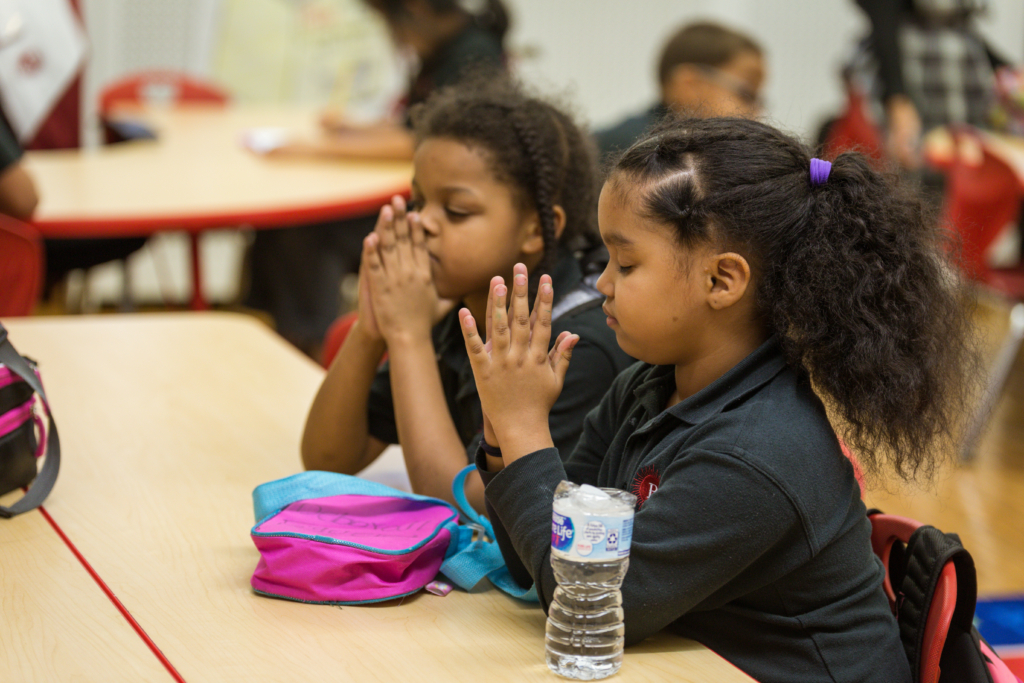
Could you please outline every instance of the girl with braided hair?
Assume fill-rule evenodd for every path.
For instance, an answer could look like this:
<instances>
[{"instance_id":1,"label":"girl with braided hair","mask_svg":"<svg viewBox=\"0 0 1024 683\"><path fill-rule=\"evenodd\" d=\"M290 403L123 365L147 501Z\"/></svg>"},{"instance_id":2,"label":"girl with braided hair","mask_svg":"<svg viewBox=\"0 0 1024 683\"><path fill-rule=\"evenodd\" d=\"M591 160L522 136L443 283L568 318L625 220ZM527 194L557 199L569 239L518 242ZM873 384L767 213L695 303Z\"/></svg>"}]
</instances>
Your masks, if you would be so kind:
<instances>
[{"instance_id":1,"label":"girl with braided hair","mask_svg":"<svg viewBox=\"0 0 1024 683\"><path fill-rule=\"evenodd\" d=\"M897 626L882 588L884 572L870 545L871 526L853 473L822 402L826 400L869 473L892 472L907 479L928 474L951 447L972 392L975 361L966 296L946 263L940 233L924 215L921 203L855 153L842 154L831 164L811 157L799 142L755 120L721 118L670 121L641 138L617 160L599 196L599 228L611 258L596 286L604 294L607 322L624 351L641 360L617 378L597 409L588 414L576 449L567 460L547 432L547 410L559 397L577 338L567 330L556 338L555 353L548 352L552 287L544 277L530 319L526 286L494 281L485 340L472 308L459 313L485 419L485 438L475 460L485 483L485 502L510 573L524 586L535 583L543 605L549 606L556 584L550 563L552 496L560 480L632 491L638 497L629 562L621 597L626 645L666 628L705 644L760 681L904 683L912 679Z\"/></svg>"},{"instance_id":2,"label":"girl with braided hair","mask_svg":"<svg viewBox=\"0 0 1024 683\"><path fill-rule=\"evenodd\" d=\"M375 230L364 240L357 321L335 358L311 408L301 444L305 467L354 474L375 460L388 444L401 443L413 491L451 501L453 479L475 453L484 424L455 309L456 302L484 316L492 277L526 280L526 266L536 277L542 275L556 283L562 294L583 292L583 274L573 251L596 239L596 176L594 154L587 139L568 115L543 100L527 95L509 81L474 82L438 93L413 113L416 147L411 208L398 196L381 210ZM575 446L585 414L596 405L616 375L633 361L618 346L600 311L600 294L562 300L571 308L552 324L557 333L570 324L583 338L577 348L578 365L565 377L566 391L550 412L550 433L566 454ZM471 474L465 485L470 503L483 512L483 490L479 475ZM386 351L389 360L377 369Z\"/></svg>"}]
</instances>

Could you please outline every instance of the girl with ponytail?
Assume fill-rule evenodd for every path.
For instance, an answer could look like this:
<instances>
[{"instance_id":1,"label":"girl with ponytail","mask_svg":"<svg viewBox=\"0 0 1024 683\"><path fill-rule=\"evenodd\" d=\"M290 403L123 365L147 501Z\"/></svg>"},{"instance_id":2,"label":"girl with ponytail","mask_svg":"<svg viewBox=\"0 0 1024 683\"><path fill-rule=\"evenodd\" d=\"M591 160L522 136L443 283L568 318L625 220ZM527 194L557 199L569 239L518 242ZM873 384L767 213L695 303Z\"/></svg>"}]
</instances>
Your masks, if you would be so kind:
<instances>
[{"instance_id":1,"label":"girl with ponytail","mask_svg":"<svg viewBox=\"0 0 1024 683\"><path fill-rule=\"evenodd\" d=\"M902 683L910 680L909 666L882 587L884 573L870 546L871 528L854 474L825 411L826 401L868 473L892 472L905 479L927 474L952 441L970 393L973 357L966 300L944 259L941 237L916 200L854 153L842 155L831 164L811 157L799 142L757 121L719 118L669 121L634 144L613 165L599 197L599 228L611 258L596 287L605 295L604 311L622 349L641 361L620 375L585 423L577 448L564 463L545 428L546 410L558 398L576 339L568 330L556 342L554 355L547 352L551 289L542 285L530 320L525 286L494 282L485 340L472 310L459 312L484 415L486 439L477 455L488 510L510 571L524 585L534 582L546 606L556 585L549 560L552 494L561 480L629 490L638 497L628 572L621 592L627 645L666 627L705 644L760 681L846 681Z\"/></svg>"}]
</instances>

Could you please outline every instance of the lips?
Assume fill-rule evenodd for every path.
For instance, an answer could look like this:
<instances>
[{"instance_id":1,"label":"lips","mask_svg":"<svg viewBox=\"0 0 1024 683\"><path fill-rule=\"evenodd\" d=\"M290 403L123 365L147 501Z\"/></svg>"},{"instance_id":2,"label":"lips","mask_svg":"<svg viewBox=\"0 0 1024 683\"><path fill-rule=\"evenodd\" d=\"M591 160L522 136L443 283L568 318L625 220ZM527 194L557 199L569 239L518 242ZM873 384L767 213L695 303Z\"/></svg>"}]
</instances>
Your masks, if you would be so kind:
<instances>
[{"instance_id":1,"label":"lips","mask_svg":"<svg viewBox=\"0 0 1024 683\"><path fill-rule=\"evenodd\" d=\"M617 325L618 322L614 315L612 314L606 306L602 306L602 311L606 314L607 318L606 323L610 326Z\"/></svg>"}]
</instances>

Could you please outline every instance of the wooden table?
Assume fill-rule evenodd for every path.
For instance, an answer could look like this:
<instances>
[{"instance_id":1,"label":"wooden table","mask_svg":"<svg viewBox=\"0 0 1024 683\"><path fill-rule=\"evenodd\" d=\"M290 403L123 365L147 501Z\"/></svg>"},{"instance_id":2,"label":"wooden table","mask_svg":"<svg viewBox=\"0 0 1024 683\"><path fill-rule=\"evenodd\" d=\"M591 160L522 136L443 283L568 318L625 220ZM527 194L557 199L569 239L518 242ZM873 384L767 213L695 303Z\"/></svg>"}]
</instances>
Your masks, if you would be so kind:
<instances>
[{"instance_id":1,"label":"wooden table","mask_svg":"<svg viewBox=\"0 0 1024 683\"><path fill-rule=\"evenodd\" d=\"M472 594L456 590L445 598L423 593L398 601L359 607L314 606L256 596L248 583L259 556L248 535L254 522L250 494L255 485L300 471L298 445L306 412L324 372L253 319L236 315L206 313L5 320L15 347L37 359L60 427L64 454L60 478L44 507L165 656L181 681L369 680L374 681L554 681L543 660L544 614L485 585ZM69 679L49 672L75 672L84 680L167 680L139 668L148 665L139 637L111 616L111 609L34 513L0 523L0 572L6 628L0 630L0 681ZM617 681L751 681L719 656L693 642L663 633L629 650ZM369 476L392 483L400 476L400 455ZM29 591L37 599L18 598Z\"/></svg>"},{"instance_id":2,"label":"wooden table","mask_svg":"<svg viewBox=\"0 0 1024 683\"><path fill-rule=\"evenodd\" d=\"M193 307L203 307L196 235L208 229L241 227L262 228L295 226L373 213L394 194L407 194L412 173L410 162L343 161L261 157L243 148L240 140L247 129L262 127L284 127L308 138L316 133L317 112L307 108L255 107L222 107L214 105L183 105L173 108L122 109L120 115L142 120L159 135L156 141L137 141L88 150L27 151L24 164L38 186L41 200L33 221L44 237L59 238L144 236L165 230L184 230L193 234Z\"/></svg>"}]
</instances>

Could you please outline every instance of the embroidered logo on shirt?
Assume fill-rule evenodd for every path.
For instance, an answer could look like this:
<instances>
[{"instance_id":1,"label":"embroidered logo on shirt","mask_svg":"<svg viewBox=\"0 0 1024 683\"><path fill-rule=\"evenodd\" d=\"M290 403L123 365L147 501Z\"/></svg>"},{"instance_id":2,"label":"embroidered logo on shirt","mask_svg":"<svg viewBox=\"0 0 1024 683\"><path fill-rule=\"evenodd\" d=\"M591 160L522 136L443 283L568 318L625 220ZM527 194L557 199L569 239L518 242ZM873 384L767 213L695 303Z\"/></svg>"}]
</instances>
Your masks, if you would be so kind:
<instances>
[{"instance_id":1,"label":"embroidered logo on shirt","mask_svg":"<svg viewBox=\"0 0 1024 683\"><path fill-rule=\"evenodd\" d=\"M634 479L631 491L638 499L637 509L642 507L644 503L660 486L660 475L656 469L652 466L646 466L637 473Z\"/></svg>"}]
</instances>

